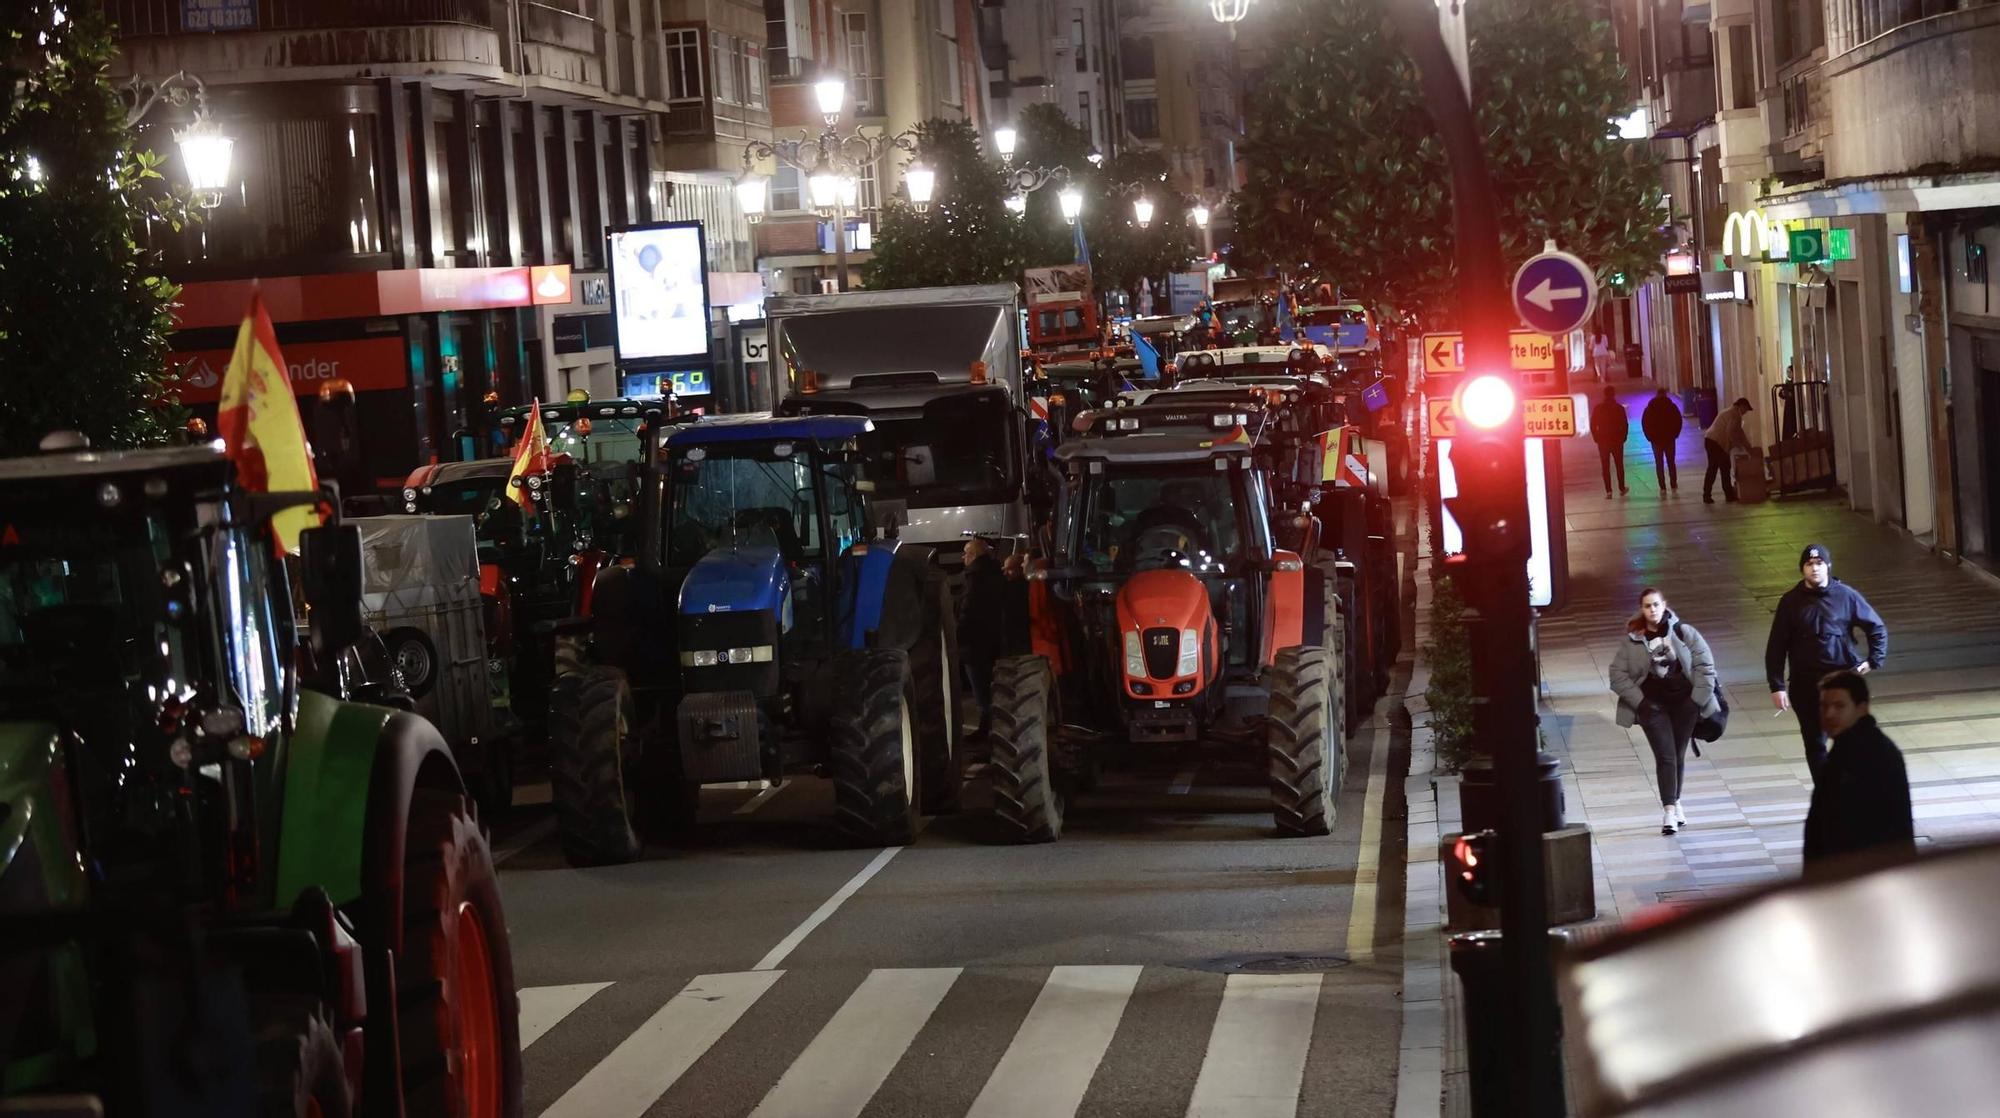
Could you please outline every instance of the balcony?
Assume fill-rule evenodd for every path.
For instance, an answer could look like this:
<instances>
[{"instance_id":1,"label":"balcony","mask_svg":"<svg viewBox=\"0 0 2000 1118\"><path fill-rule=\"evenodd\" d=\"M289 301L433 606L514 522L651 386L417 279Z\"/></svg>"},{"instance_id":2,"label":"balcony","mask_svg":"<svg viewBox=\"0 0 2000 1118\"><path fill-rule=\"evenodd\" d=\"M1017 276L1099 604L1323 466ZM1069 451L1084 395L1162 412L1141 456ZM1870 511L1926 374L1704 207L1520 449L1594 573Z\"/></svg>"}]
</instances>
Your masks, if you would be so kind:
<instances>
[{"instance_id":1,"label":"balcony","mask_svg":"<svg viewBox=\"0 0 2000 1118\"><path fill-rule=\"evenodd\" d=\"M122 38L160 35L205 34L215 30L300 31L372 28L426 24L458 24L492 30L492 0L352 0L335 6L319 0L256 0L254 20L249 28L188 27L184 25L184 0L106 0L103 7Z\"/></svg>"},{"instance_id":2,"label":"balcony","mask_svg":"<svg viewBox=\"0 0 2000 1118\"><path fill-rule=\"evenodd\" d=\"M1724 182L1745 182L1760 179L1769 174L1768 135L1762 110L1752 108L1719 112L1717 120L1720 142L1720 168Z\"/></svg>"},{"instance_id":3,"label":"balcony","mask_svg":"<svg viewBox=\"0 0 2000 1118\"><path fill-rule=\"evenodd\" d=\"M1829 124L1825 155L1827 178L1842 179L1909 174L1963 167L2000 158L2000 65L2000 5L1987 4L1902 25L1827 61L1822 68Z\"/></svg>"},{"instance_id":4,"label":"balcony","mask_svg":"<svg viewBox=\"0 0 2000 1118\"><path fill-rule=\"evenodd\" d=\"M1824 77L1820 57L1816 53L1786 65L1779 71L1776 85L1765 90L1760 104L1769 141L1767 145L1773 174L1795 181L1824 175L1823 139L1826 134Z\"/></svg>"},{"instance_id":5,"label":"balcony","mask_svg":"<svg viewBox=\"0 0 2000 1118\"><path fill-rule=\"evenodd\" d=\"M1713 62L1711 57L1704 55L1677 59L1666 68L1656 133L1671 136L1688 135L1713 118L1717 108Z\"/></svg>"}]
</instances>

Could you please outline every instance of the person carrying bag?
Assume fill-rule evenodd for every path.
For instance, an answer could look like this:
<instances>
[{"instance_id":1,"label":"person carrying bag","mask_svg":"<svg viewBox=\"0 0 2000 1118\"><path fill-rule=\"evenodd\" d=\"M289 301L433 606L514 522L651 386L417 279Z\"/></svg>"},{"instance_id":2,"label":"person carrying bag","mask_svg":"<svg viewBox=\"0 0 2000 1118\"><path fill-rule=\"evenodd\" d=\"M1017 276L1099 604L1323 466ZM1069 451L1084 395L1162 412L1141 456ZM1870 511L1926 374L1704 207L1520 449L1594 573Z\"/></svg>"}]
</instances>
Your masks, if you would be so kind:
<instances>
[{"instance_id":1,"label":"person carrying bag","mask_svg":"<svg viewBox=\"0 0 2000 1118\"><path fill-rule=\"evenodd\" d=\"M1655 757L1660 799L1663 807L1662 834L1673 835L1686 826L1686 817L1680 803L1686 752L1695 737L1697 724L1705 720L1726 719L1711 650L1698 630L1675 617L1660 590L1648 587L1640 593L1639 613L1631 620L1610 664L1609 681L1618 701L1616 719L1620 727L1640 726Z\"/></svg>"}]
</instances>

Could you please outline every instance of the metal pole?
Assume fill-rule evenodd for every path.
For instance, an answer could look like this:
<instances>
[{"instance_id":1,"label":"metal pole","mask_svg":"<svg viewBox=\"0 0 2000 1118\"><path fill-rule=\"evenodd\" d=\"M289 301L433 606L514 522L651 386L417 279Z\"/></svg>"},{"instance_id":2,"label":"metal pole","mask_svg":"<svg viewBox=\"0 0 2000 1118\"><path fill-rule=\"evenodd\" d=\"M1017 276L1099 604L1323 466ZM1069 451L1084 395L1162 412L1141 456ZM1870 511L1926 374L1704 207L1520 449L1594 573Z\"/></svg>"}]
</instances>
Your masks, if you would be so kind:
<instances>
[{"instance_id":1,"label":"metal pole","mask_svg":"<svg viewBox=\"0 0 2000 1118\"><path fill-rule=\"evenodd\" d=\"M1501 835L1503 966L1513 1027L1507 1029L1510 1104L1505 1113L1516 1118L1558 1118L1565 1113L1558 1042L1558 1017L1549 955L1530 634L1531 618L1525 548L1520 553L1489 557L1468 553L1470 585L1462 588L1478 614L1473 643L1476 735L1493 754L1505 808ZM1468 369L1505 373L1511 366L1507 334L1513 318L1506 296L1507 280L1481 139L1464 86L1442 38L1436 6L1423 0L1401 0L1388 6L1406 48L1417 63L1428 106L1445 143L1452 174L1455 239ZM1498 508L1489 511L1498 522L1528 523L1524 452L1516 451L1492 489L1505 491ZM1521 443L1519 408L1500 435Z\"/></svg>"},{"instance_id":2,"label":"metal pole","mask_svg":"<svg viewBox=\"0 0 2000 1118\"><path fill-rule=\"evenodd\" d=\"M842 293L849 291L846 238L845 237L845 208L843 200L836 198L834 239L836 254L837 280L837 290Z\"/></svg>"}]
</instances>

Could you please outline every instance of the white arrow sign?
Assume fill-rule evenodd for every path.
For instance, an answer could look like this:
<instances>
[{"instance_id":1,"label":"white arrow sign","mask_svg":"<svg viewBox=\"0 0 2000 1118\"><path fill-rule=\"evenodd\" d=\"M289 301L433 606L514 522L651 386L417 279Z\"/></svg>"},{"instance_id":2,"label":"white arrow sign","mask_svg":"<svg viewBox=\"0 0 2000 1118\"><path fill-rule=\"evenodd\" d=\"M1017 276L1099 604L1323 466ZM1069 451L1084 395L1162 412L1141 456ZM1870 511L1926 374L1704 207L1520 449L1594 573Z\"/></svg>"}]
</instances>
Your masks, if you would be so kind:
<instances>
[{"instance_id":1,"label":"white arrow sign","mask_svg":"<svg viewBox=\"0 0 2000 1118\"><path fill-rule=\"evenodd\" d=\"M1544 311L1552 311L1556 302L1585 298L1587 293L1584 289L1576 287L1554 288L1552 280L1545 278L1533 289L1523 296L1526 300Z\"/></svg>"}]
</instances>

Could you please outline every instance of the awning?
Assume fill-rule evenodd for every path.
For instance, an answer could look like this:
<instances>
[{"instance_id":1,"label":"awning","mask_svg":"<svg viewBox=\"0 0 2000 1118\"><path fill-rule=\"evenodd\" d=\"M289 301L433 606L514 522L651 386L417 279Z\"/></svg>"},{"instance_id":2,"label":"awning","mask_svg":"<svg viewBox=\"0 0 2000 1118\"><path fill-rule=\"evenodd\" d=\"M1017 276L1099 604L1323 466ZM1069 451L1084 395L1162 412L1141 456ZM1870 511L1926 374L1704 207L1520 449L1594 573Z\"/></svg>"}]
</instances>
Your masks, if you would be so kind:
<instances>
[{"instance_id":1,"label":"awning","mask_svg":"<svg viewBox=\"0 0 2000 1118\"><path fill-rule=\"evenodd\" d=\"M1983 173L1935 176L1883 177L1765 197L1758 204L1767 219L1789 221L1811 218L1972 209L2000 206L2000 174Z\"/></svg>"}]
</instances>

